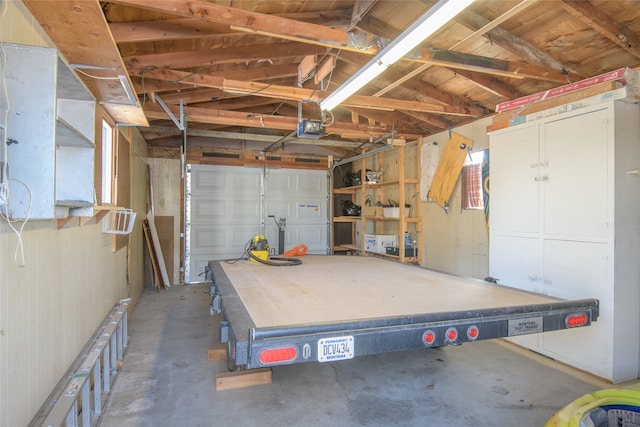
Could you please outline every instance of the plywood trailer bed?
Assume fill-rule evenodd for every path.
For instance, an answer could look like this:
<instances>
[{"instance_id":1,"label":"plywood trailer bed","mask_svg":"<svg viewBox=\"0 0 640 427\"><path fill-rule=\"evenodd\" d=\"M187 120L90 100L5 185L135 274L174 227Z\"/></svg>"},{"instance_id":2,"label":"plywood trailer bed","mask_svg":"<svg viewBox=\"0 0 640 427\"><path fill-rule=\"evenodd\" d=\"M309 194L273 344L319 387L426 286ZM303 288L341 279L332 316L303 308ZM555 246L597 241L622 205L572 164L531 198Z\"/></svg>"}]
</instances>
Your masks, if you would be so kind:
<instances>
[{"instance_id":1,"label":"plywood trailer bed","mask_svg":"<svg viewBox=\"0 0 640 427\"><path fill-rule=\"evenodd\" d=\"M212 309L222 310L221 338L226 344L230 370L249 369L296 363L337 361L370 354L460 344L466 342L587 326L598 318L599 308L597 299L568 301L518 290L480 280L459 277L376 257L311 255L303 257L301 266L270 266L246 260L234 262L210 261L208 275L211 281Z\"/></svg>"}]
</instances>

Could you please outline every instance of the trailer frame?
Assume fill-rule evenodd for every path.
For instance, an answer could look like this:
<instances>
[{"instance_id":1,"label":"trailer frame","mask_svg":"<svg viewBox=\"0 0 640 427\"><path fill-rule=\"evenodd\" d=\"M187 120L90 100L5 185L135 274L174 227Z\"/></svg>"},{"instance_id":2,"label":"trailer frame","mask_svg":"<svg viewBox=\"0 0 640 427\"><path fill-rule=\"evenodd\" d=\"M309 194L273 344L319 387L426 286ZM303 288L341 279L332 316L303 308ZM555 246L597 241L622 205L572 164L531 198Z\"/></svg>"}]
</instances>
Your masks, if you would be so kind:
<instances>
[{"instance_id":1,"label":"trailer frame","mask_svg":"<svg viewBox=\"0 0 640 427\"><path fill-rule=\"evenodd\" d=\"M570 318L579 317L578 327L588 326L599 317L599 302L595 299L582 299L571 301L550 298L550 302L515 306L425 313L421 314L301 324L291 324L266 327L257 327L234 285L221 265L222 261L209 261L207 276L211 283L212 311L222 311L223 320L220 324L220 341L227 344L227 357L230 370L254 369L296 363L338 361L371 354L455 345L476 341L568 329L572 327ZM273 351L280 356L279 349L287 349L285 356L273 358L263 356ZM504 286L493 283L484 282L488 286Z\"/></svg>"}]
</instances>

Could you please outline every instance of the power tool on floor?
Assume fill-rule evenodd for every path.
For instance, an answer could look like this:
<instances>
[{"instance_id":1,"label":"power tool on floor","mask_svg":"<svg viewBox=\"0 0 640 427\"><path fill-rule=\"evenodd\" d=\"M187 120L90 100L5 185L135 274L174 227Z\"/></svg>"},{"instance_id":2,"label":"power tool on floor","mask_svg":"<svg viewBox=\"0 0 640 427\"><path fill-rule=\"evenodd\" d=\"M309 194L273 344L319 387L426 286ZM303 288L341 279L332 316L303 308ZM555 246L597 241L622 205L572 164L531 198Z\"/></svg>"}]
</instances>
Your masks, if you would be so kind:
<instances>
[{"instance_id":1,"label":"power tool on floor","mask_svg":"<svg viewBox=\"0 0 640 427\"><path fill-rule=\"evenodd\" d=\"M248 251L249 253L249 258L251 261L258 262L261 260L266 261L269 257L269 246L265 236L261 235L257 235L252 238Z\"/></svg>"},{"instance_id":2,"label":"power tool on floor","mask_svg":"<svg viewBox=\"0 0 640 427\"><path fill-rule=\"evenodd\" d=\"M249 241L245 252L249 260L271 266L289 266L298 265L302 263L301 259L285 257L282 258L278 257L269 257L269 246L266 238L262 235L256 235Z\"/></svg>"}]
</instances>

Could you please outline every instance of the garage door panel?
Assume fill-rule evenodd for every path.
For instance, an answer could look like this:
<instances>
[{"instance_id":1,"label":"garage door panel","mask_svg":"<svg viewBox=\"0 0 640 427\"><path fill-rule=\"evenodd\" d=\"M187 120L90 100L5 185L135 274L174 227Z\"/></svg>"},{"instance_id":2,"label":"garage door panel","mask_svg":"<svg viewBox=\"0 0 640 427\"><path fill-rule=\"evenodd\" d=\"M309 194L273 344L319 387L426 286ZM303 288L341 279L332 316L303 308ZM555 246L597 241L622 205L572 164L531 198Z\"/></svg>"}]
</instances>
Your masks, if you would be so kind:
<instances>
[{"instance_id":1,"label":"garage door panel","mask_svg":"<svg viewBox=\"0 0 640 427\"><path fill-rule=\"evenodd\" d=\"M261 178L259 169L228 167L223 166L213 169L204 165L192 165L191 168L192 193L196 194L237 195L242 194L246 195L259 196Z\"/></svg>"},{"instance_id":2,"label":"garage door panel","mask_svg":"<svg viewBox=\"0 0 640 427\"><path fill-rule=\"evenodd\" d=\"M265 234L273 254L277 254L279 243L279 230L271 215L277 220L285 217L286 223L284 251L304 242L311 254L328 254L328 184L326 171L310 170L268 169L263 178L263 168L199 165L189 165L190 171L187 178L186 213L186 239L185 282L196 282L202 280L201 274L209 260L236 259L244 256L245 245L256 235Z\"/></svg>"},{"instance_id":3,"label":"garage door panel","mask_svg":"<svg viewBox=\"0 0 640 427\"><path fill-rule=\"evenodd\" d=\"M327 253L326 241L326 228L321 226L307 225L287 225L285 232L285 243L283 251L289 250L300 244L306 244L309 254L321 254L323 255ZM278 253L279 247L279 229L274 225L272 226L267 225L265 229L265 236L269 243L272 254Z\"/></svg>"},{"instance_id":4,"label":"garage door panel","mask_svg":"<svg viewBox=\"0 0 640 427\"><path fill-rule=\"evenodd\" d=\"M309 222L320 223L326 222L328 208L326 198L321 200L304 200L296 203L295 208L295 218L308 223Z\"/></svg>"},{"instance_id":5,"label":"garage door panel","mask_svg":"<svg viewBox=\"0 0 640 427\"><path fill-rule=\"evenodd\" d=\"M204 226L192 225L191 232L192 230L192 248L198 248L190 253L204 252L203 253L209 252L212 250L218 250L225 247L225 230L218 228L212 228L208 226Z\"/></svg>"},{"instance_id":6,"label":"garage door panel","mask_svg":"<svg viewBox=\"0 0 640 427\"><path fill-rule=\"evenodd\" d=\"M235 254L235 256L241 256L244 250L246 243L256 235L260 233L259 228L253 224L241 224L233 227L214 225L192 225L191 229L192 233L191 249L191 254L203 254L207 253L214 254L218 254L230 252ZM222 259L220 258L209 258L212 259Z\"/></svg>"},{"instance_id":7,"label":"garage door panel","mask_svg":"<svg viewBox=\"0 0 640 427\"><path fill-rule=\"evenodd\" d=\"M220 198L212 199L210 195L200 195L192 197L192 224L197 223L209 223L213 221L227 221L233 223L246 223L260 221L260 210L259 201L255 197L250 199L244 199L240 198L236 199L218 199Z\"/></svg>"},{"instance_id":8,"label":"garage door panel","mask_svg":"<svg viewBox=\"0 0 640 427\"><path fill-rule=\"evenodd\" d=\"M294 177L287 175L280 174L279 171L268 171L264 182L265 188L265 192L271 195L272 197L285 196L291 193L294 189L293 183Z\"/></svg>"},{"instance_id":9,"label":"garage door panel","mask_svg":"<svg viewBox=\"0 0 640 427\"><path fill-rule=\"evenodd\" d=\"M265 193L272 197L299 197L302 195L307 196L326 197L327 191L327 179L326 174L317 171L297 170L276 170L268 172L265 181Z\"/></svg>"},{"instance_id":10,"label":"garage door panel","mask_svg":"<svg viewBox=\"0 0 640 427\"><path fill-rule=\"evenodd\" d=\"M285 218L287 224L308 223L310 222L319 224L326 223L327 213L327 199L309 199L297 200L275 199L271 199L265 202L265 211L266 215L274 215L275 219Z\"/></svg>"}]
</instances>

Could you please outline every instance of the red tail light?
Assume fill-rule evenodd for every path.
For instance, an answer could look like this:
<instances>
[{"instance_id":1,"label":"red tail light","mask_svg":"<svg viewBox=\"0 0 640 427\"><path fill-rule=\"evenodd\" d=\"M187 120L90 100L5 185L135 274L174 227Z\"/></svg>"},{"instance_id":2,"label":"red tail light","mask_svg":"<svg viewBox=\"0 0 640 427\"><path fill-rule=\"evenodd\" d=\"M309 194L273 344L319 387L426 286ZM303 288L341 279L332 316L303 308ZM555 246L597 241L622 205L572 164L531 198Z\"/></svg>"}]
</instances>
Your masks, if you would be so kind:
<instances>
[{"instance_id":1,"label":"red tail light","mask_svg":"<svg viewBox=\"0 0 640 427\"><path fill-rule=\"evenodd\" d=\"M291 346L292 347L287 347L271 349L263 350L260 354L259 359L261 363L266 364L280 363L294 360L297 355L297 351L295 347Z\"/></svg>"},{"instance_id":2,"label":"red tail light","mask_svg":"<svg viewBox=\"0 0 640 427\"><path fill-rule=\"evenodd\" d=\"M467 329L467 336L470 341L473 341L477 339L479 335L479 330L477 326L473 325Z\"/></svg>"},{"instance_id":3,"label":"red tail light","mask_svg":"<svg viewBox=\"0 0 640 427\"><path fill-rule=\"evenodd\" d=\"M429 346L433 345L435 343L436 335L432 330L429 330L424 333L423 338L424 343Z\"/></svg>"},{"instance_id":4,"label":"red tail light","mask_svg":"<svg viewBox=\"0 0 640 427\"><path fill-rule=\"evenodd\" d=\"M448 342L454 343L457 341L458 335L458 330L452 327L446 331L446 338Z\"/></svg>"},{"instance_id":5,"label":"red tail light","mask_svg":"<svg viewBox=\"0 0 640 427\"><path fill-rule=\"evenodd\" d=\"M586 313L578 313L574 314L568 315L565 321L567 327L570 328L582 326L586 325L588 322L588 317Z\"/></svg>"}]
</instances>

